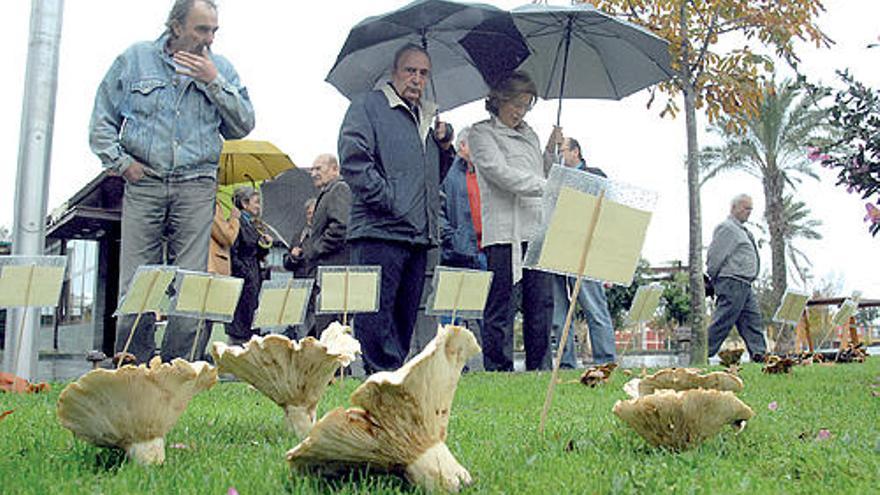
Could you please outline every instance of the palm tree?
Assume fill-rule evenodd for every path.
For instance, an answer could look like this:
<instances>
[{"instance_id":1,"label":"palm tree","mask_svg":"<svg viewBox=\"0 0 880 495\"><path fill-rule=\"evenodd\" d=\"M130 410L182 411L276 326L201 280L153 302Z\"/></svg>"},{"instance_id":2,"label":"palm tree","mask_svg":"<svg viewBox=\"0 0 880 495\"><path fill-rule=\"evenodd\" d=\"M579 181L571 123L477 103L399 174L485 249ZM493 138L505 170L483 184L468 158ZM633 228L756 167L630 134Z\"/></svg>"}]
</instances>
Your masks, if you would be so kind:
<instances>
[{"instance_id":1,"label":"palm tree","mask_svg":"<svg viewBox=\"0 0 880 495\"><path fill-rule=\"evenodd\" d=\"M809 160L807 146L811 139L826 132L825 111L819 108L814 100L796 83L787 80L778 85L770 81L764 88L764 97L759 114L746 120L744 128L738 128L730 118L721 118L708 129L722 138L723 145L704 148L701 154L701 167L704 172L703 183L724 172L734 170L745 171L762 181L765 200L765 219L769 229L771 252L771 270L774 302L777 306L787 286L786 265L786 223L784 193L786 186L794 188L804 176L818 179Z\"/></svg>"},{"instance_id":2,"label":"palm tree","mask_svg":"<svg viewBox=\"0 0 880 495\"><path fill-rule=\"evenodd\" d=\"M784 217L783 236L785 243L785 256L787 260L787 264L793 268L795 274L802 284L806 283L811 277L809 270L812 264L805 252L795 245L797 240L818 240L824 238L817 229L823 225L822 221L811 217L812 212L803 201L795 200L791 194L786 194L783 200ZM766 235L768 229L762 224L758 224L758 228Z\"/></svg>"}]
</instances>

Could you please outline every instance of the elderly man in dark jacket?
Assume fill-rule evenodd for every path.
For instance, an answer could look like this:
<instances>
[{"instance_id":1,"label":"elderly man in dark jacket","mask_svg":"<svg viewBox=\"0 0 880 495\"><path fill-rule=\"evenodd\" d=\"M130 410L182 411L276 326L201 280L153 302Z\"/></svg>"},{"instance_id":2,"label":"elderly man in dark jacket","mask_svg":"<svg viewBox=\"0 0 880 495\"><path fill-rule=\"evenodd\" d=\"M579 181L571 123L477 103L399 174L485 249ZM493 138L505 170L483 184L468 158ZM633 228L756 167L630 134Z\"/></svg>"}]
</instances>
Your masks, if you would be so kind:
<instances>
[{"instance_id":1,"label":"elderly man in dark jacket","mask_svg":"<svg viewBox=\"0 0 880 495\"><path fill-rule=\"evenodd\" d=\"M352 265L381 265L381 292L378 312L357 315L354 331L362 346L366 371L394 370L402 365L408 353L423 289L428 248L438 243L439 184L452 161L451 130L441 122L432 130L431 122L437 112L435 106L422 98L431 69L429 55L417 45L406 45L395 54L390 84L353 99L342 124L338 144L342 173L352 192L352 206L347 235Z\"/></svg>"},{"instance_id":2,"label":"elderly man in dark jacket","mask_svg":"<svg viewBox=\"0 0 880 495\"><path fill-rule=\"evenodd\" d=\"M335 156L328 154L322 154L315 159L311 171L314 185L320 190L315 203L310 235L304 238L299 254L292 251L293 255L300 254L306 264L309 277L314 277L319 266L347 265L349 261L349 254L346 243L347 228L351 206L351 190L340 175L339 164ZM315 316L312 327L308 331L308 335L317 336L333 321L341 318L335 314L320 314ZM321 289L317 284L313 291L310 311L314 311L314 304Z\"/></svg>"}]
</instances>

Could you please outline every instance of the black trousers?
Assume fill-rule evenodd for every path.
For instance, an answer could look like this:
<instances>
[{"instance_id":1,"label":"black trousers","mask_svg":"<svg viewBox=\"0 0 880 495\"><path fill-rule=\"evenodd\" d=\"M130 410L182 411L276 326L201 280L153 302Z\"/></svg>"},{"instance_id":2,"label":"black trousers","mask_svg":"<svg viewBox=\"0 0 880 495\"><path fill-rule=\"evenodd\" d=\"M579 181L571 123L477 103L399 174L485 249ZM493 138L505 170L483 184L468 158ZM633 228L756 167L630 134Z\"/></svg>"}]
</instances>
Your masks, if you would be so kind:
<instances>
[{"instance_id":1,"label":"black trousers","mask_svg":"<svg viewBox=\"0 0 880 495\"><path fill-rule=\"evenodd\" d=\"M402 366L409 352L424 285L428 246L416 245L400 242L369 239L360 239L349 242L352 265L381 265L381 285L379 311L375 313L359 313L354 320L355 335L362 347L365 370L369 373L380 371L392 371Z\"/></svg>"},{"instance_id":2,"label":"black trousers","mask_svg":"<svg viewBox=\"0 0 880 495\"><path fill-rule=\"evenodd\" d=\"M482 334L484 366L487 371L513 371L513 324L516 307L513 295L513 277L511 261L512 249L510 244L485 246L489 271L494 274L484 314ZM522 293L523 332L527 370L542 370L551 369L551 361L549 339L553 308L552 287L552 275L539 271L524 269L521 283ZM523 242L522 253L526 252L527 244Z\"/></svg>"}]
</instances>

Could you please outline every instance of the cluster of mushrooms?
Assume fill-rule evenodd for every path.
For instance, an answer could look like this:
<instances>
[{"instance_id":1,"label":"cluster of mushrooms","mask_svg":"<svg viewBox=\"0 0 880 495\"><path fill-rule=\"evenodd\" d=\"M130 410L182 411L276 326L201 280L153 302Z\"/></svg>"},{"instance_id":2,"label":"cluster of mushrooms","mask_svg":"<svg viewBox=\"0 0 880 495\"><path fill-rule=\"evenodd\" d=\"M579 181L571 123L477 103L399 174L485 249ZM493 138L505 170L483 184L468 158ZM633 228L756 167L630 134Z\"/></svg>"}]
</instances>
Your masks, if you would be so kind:
<instances>
[{"instance_id":1,"label":"cluster of mushrooms","mask_svg":"<svg viewBox=\"0 0 880 495\"><path fill-rule=\"evenodd\" d=\"M373 374L351 394L349 408L336 408L316 422L316 406L335 375L354 360L361 349L350 328L334 322L317 339L310 337L295 342L279 334L253 338L242 347L214 343L211 351L217 366L178 359L166 364L156 357L147 365L125 365L115 370L95 369L64 389L58 401L58 416L62 424L80 438L100 446L122 448L133 461L147 465L165 461L164 438L196 394L215 385L219 371L231 373L271 399L283 409L287 425L301 442L285 454L292 471L334 475L364 466L374 471L404 475L409 481L428 490L456 492L473 481L468 471L457 461L445 443L453 399L464 364L481 350L473 334L465 328L451 325L439 327L436 337L416 356L396 371ZM653 446L685 451L719 432L724 425L743 426L754 413L734 395L743 390L743 380L725 371L702 374L693 369L672 368L629 381L623 388L632 399L618 401L612 411ZM589 383L606 381L614 367L596 369Z\"/></svg>"},{"instance_id":2,"label":"cluster of mushrooms","mask_svg":"<svg viewBox=\"0 0 880 495\"><path fill-rule=\"evenodd\" d=\"M180 358L164 364L157 356L145 365L124 365L114 370L94 369L66 387L59 397L57 414L61 424L80 438L99 446L122 448L133 461L146 465L163 463L165 458L164 437L175 424L194 396L217 383L218 370L232 373L266 395L284 409L288 425L299 435L304 436L314 423L317 404L337 370L350 364L361 350L359 344L351 335L350 329L334 322L323 332L320 340L309 337L297 342L280 335L253 338L242 347L229 347L217 342L212 350L217 367L203 361L189 362Z\"/></svg>"},{"instance_id":3,"label":"cluster of mushrooms","mask_svg":"<svg viewBox=\"0 0 880 495\"><path fill-rule=\"evenodd\" d=\"M99 446L122 448L131 459L143 465L160 464L165 461L165 435L174 426L194 395L215 385L219 372L230 372L271 399L283 409L287 425L302 441L286 454L292 470L329 474L368 465L372 470L404 474L411 482L430 490L456 491L472 482L469 472L459 464L445 444L451 406L462 369L469 358L481 351L473 334L463 327L443 326L425 349L397 371L375 373L352 393L350 409L336 408L316 423L316 406L337 372L352 363L361 349L350 328L333 322L318 339L308 337L297 342L280 335L253 338L242 347L214 343L211 351L217 367L202 361L192 363L179 358L164 364L157 356L146 365L125 365L116 370L94 369L66 387L59 397L57 414L62 425L79 438Z\"/></svg>"}]
</instances>

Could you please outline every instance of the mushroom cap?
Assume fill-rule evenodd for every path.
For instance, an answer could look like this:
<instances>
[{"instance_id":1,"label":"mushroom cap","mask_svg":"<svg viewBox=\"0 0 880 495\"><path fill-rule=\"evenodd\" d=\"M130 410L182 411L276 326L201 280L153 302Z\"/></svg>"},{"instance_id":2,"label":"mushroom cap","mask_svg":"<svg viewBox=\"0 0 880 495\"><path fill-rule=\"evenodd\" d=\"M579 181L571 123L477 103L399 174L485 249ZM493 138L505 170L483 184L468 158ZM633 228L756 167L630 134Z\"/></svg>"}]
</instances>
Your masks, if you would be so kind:
<instances>
[{"instance_id":1,"label":"mushroom cap","mask_svg":"<svg viewBox=\"0 0 880 495\"><path fill-rule=\"evenodd\" d=\"M739 363L742 355L745 349L739 348L730 348L728 349L724 349L718 352L718 355L720 359L722 366L728 367Z\"/></svg>"},{"instance_id":2,"label":"mushroom cap","mask_svg":"<svg viewBox=\"0 0 880 495\"><path fill-rule=\"evenodd\" d=\"M666 368L641 379L638 385L639 397L651 394L658 390L664 389L680 391L700 388L724 391L739 392L743 391L743 383L740 378L729 373L718 371L702 375L696 369L680 368Z\"/></svg>"},{"instance_id":3,"label":"mushroom cap","mask_svg":"<svg viewBox=\"0 0 880 495\"><path fill-rule=\"evenodd\" d=\"M764 367L762 369L763 372L769 374L779 374L790 373L793 366L794 366L795 362L791 357L782 357L775 355L771 355L766 358Z\"/></svg>"},{"instance_id":4,"label":"mushroom cap","mask_svg":"<svg viewBox=\"0 0 880 495\"><path fill-rule=\"evenodd\" d=\"M356 355L362 353L360 343L353 336L352 330L350 326L334 321L321 333L319 342L324 345L327 349L328 354L336 355L343 366L348 366L356 359Z\"/></svg>"},{"instance_id":5,"label":"mushroom cap","mask_svg":"<svg viewBox=\"0 0 880 495\"><path fill-rule=\"evenodd\" d=\"M419 354L395 372L376 372L352 393L350 409L337 408L325 415L314 427L307 438L287 453L288 461L293 469L311 469L327 473L332 473L361 465L388 472L404 471L410 480L427 488L441 488L453 491L470 482L470 477L445 448L436 445L445 442L451 406L462 369L469 358L481 350L474 336L466 328L448 325L439 328L436 336ZM425 462L425 453L437 462ZM427 463L431 465L431 473L425 473Z\"/></svg>"},{"instance_id":6,"label":"mushroom cap","mask_svg":"<svg viewBox=\"0 0 880 495\"><path fill-rule=\"evenodd\" d=\"M754 414L751 408L737 398L732 392L714 390L694 389L684 391L660 390L653 394L633 399L617 401L613 408L613 413L634 429L647 441L655 447L665 447L675 450L684 450L695 446L718 433L724 425L741 423L751 418Z\"/></svg>"},{"instance_id":7,"label":"mushroom cap","mask_svg":"<svg viewBox=\"0 0 880 495\"><path fill-rule=\"evenodd\" d=\"M321 341L311 337L307 337L298 342L277 334L260 337L256 336L242 346L228 346L221 342L214 342L211 352L221 372L229 372L253 386L281 407L296 406L309 408L313 411L330 382L336 370L352 361L356 352L360 352L360 345L341 324L331 325L328 329L332 334L325 331Z\"/></svg>"},{"instance_id":8,"label":"mushroom cap","mask_svg":"<svg viewBox=\"0 0 880 495\"><path fill-rule=\"evenodd\" d=\"M608 381L612 373L618 366L615 362L611 362L595 366L592 366L583 372L580 378L580 383L589 387L595 387L600 384Z\"/></svg>"},{"instance_id":9,"label":"mushroom cap","mask_svg":"<svg viewBox=\"0 0 880 495\"><path fill-rule=\"evenodd\" d=\"M162 363L160 357L154 357L148 365L126 365L116 370L96 369L89 372L63 390L58 400L57 414L61 424L80 438L99 446L116 447L128 450L133 445L162 439L176 422L194 395L212 386L217 381L217 370L205 362L191 363L182 359L175 359L170 363Z\"/></svg>"}]
</instances>

